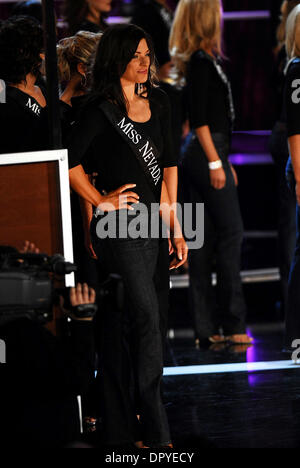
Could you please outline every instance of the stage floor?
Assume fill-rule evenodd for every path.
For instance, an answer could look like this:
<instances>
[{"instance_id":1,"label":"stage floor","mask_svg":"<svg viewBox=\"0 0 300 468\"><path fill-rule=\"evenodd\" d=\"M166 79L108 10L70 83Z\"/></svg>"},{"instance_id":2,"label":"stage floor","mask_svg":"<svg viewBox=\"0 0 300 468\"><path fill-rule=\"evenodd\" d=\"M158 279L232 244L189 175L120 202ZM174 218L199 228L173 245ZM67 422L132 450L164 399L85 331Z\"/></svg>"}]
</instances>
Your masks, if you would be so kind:
<instances>
[{"instance_id":1,"label":"stage floor","mask_svg":"<svg viewBox=\"0 0 300 468\"><path fill-rule=\"evenodd\" d=\"M195 349L193 339L183 339L169 340L164 382L165 399L174 442L177 449L206 447L227 448L295 448L300 446L300 366L295 365L289 354L282 353L283 327L279 322L249 327L251 334L255 339L254 345L248 348L220 346L206 350Z\"/></svg>"},{"instance_id":2,"label":"stage floor","mask_svg":"<svg viewBox=\"0 0 300 468\"><path fill-rule=\"evenodd\" d=\"M197 455L202 448L300 448L300 364L295 364L290 354L282 353L283 339L283 323L273 322L250 326L248 330L255 341L252 347L213 347L208 350L197 349L192 338L179 338L168 340L168 345L164 375L164 400L168 415L175 451L179 452L194 451ZM87 436L83 439L96 447L102 448L100 433Z\"/></svg>"}]
</instances>

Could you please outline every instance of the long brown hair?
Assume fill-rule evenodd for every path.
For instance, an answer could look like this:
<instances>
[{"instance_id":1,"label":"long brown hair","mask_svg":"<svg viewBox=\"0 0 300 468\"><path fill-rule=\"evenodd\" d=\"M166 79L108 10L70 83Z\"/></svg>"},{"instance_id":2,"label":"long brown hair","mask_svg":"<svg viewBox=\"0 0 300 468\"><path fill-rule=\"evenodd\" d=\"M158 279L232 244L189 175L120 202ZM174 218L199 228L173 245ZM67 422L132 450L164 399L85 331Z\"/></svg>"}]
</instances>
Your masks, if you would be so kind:
<instances>
[{"instance_id":1,"label":"long brown hair","mask_svg":"<svg viewBox=\"0 0 300 468\"><path fill-rule=\"evenodd\" d=\"M110 27L103 35L99 44L97 51L93 73L93 83L92 90L93 94L92 98L96 97L114 102L126 114L128 110L128 103L122 89L121 82L121 78L125 72L136 51L141 40L145 39L150 51L150 58L151 62L148 79L144 86L144 91L140 96L146 98L145 94L150 95L152 89L156 84L156 73L154 47L150 36L144 30L133 24L121 24Z\"/></svg>"}]
</instances>

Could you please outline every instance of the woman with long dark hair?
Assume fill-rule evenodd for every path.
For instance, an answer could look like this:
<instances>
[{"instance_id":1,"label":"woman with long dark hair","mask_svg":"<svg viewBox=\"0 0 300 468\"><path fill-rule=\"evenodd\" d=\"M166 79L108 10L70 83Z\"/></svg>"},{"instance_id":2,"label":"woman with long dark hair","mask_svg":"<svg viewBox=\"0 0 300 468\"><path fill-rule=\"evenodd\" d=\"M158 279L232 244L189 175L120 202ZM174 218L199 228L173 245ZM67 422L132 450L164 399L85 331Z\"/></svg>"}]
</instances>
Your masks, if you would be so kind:
<instances>
[{"instance_id":1,"label":"woman with long dark hair","mask_svg":"<svg viewBox=\"0 0 300 468\"><path fill-rule=\"evenodd\" d=\"M191 251L189 257L191 287L190 289L197 344L229 341L235 344L249 344L253 340L246 335L246 308L240 276L240 258L243 235L243 228L236 186L238 176L228 160L232 127L234 120L234 109L230 84L220 64L222 31L222 7L221 0L181 0L178 5L170 38L171 54L175 63L178 83L186 83L190 125L193 130L193 135L184 155L183 165L188 181L190 202L205 204L205 243L202 249ZM212 270L215 256L217 261L218 285L216 298L212 286Z\"/></svg>"},{"instance_id":2,"label":"woman with long dark hair","mask_svg":"<svg viewBox=\"0 0 300 468\"><path fill-rule=\"evenodd\" d=\"M104 31L107 27L105 19L109 14L112 8L112 0L65 0L64 5L64 15L69 27L69 33L72 35L79 31L88 31L96 33Z\"/></svg>"},{"instance_id":3,"label":"woman with long dark hair","mask_svg":"<svg viewBox=\"0 0 300 468\"><path fill-rule=\"evenodd\" d=\"M93 98L83 113L70 138L69 150L71 187L97 209L91 225L91 231L97 255L109 271L119 273L122 277L130 306L130 312L127 318L115 310L103 315L103 346L101 371L103 383L104 407L104 433L108 444L124 444L139 442L139 446L157 447L170 446L171 440L166 414L162 403L160 386L163 368L163 347L161 335L158 299L154 281L159 249L159 236L155 232L159 211L170 231L172 244L176 255L170 268L181 266L187 260L187 249L176 215L170 211L170 201L164 178L164 168L176 166L172 149L169 102L165 94L154 86L154 54L151 40L143 30L133 25L119 25L107 30L101 40L95 62L94 75ZM120 320L127 321L127 328L131 337L131 353L126 352L124 345L125 328L120 327ZM136 415L136 400L132 399L131 388L132 376L137 385L140 419ZM83 168L87 171L96 171L99 175L96 188L90 184ZM137 235L139 228L144 232Z\"/></svg>"}]
</instances>

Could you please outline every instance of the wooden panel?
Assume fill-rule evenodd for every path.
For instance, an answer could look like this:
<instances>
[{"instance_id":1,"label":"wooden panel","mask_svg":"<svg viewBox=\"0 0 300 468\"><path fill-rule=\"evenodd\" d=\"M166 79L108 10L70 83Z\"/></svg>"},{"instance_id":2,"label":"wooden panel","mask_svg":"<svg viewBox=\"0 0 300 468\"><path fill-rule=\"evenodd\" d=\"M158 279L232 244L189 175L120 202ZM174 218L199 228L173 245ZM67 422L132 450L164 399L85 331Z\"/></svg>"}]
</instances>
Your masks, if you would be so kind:
<instances>
[{"instance_id":1,"label":"wooden panel","mask_svg":"<svg viewBox=\"0 0 300 468\"><path fill-rule=\"evenodd\" d=\"M51 255L55 253L63 253L62 244L62 233L60 212L59 195L58 162L52 162L48 163L24 164L18 165L0 166L0 244L5 245L9 245L20 248L26 239L33 242L39 247L41 251Z\"/></svg>"},{"instance_id":2,"label":"wooden panel","mask_svg":"<svg viewBox=\"0 0 300 468\"><path fill-rule=\"evenodd\" d=\"M63 254L61 215L59 195L59 183L58 162L51 162L47 163L40 163L0 166L0 245L7 245L20 249L26 240L33 242L42 252L51 255L58 253ZM54 308L54 321L47 327L54 333L59 332L59 311ZM60 283L59 288L64 286Z\"/></svg>"}]
</instances>

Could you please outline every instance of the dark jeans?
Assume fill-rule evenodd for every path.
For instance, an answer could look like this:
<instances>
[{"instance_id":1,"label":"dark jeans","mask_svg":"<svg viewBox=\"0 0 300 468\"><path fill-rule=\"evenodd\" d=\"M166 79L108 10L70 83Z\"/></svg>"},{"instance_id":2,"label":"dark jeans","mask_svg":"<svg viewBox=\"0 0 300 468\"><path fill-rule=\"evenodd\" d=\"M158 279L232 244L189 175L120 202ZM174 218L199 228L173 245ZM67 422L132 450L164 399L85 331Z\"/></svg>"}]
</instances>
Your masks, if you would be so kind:
<instances>
[{"instance_id":1,"label":"dark jeans","mask_svg":"<svg viewBox=\"0 0 300 468\"><path fill-rule=\"evenodd\" d=\"M300 207L297 203L296 214L296 223L297 227L296 242L296 247L294 253L289 280L288 295L288 302L286 320L285 343L285 348L291 348L292 342L296 339L300 339L300 266ZM287 167L287 177L288 183L293 194L295 194L295 180L291 161L289 159Z\"/></svg>"},{"instance_id":2,"label":"dark jeans","mask_svg":"<svg viewBox=\"0 0 300 468\"><path fill-rule=\"evenodd\" d=\"M127 297L130 303L126 310L122 308L105 311L102 320L103 335L102 340L101 367L103 392L104 424L104 433L107 444L125 444L140 440L151 446L158 444L165 444L170 442L170 433L166 414L161 397L161 384L163 368L163 355L158 297L154 282L154 277L158 258L159 244L158 240L107 239L96 242L95 246L98 257L104 261L111 272L120 274L124 283ZM137 410L133 387L136 383L137 387L140 416L140 422L136 418Z\"/></svg>"},{"instance_id":3,"label":"dark jeans","mask_svg":"<svg viewBox=\"0 0 300 468\"><path fill-rule=\"evenodd\" d=\"M281 279L281 283L284 311L286 317L287 312L288 292L288 285L290 272L296 241L296 215L295 217L296 205L295 192L289 189L286 178L286 167L289 156L288 139L286 125L280 122L277 122L272 132L270 143L270 151L277 167L278 177L279 205L278 233L279 237L278 242Z\"/></svg>"},{"instance_id":4,"label":"dark jeans","mask_svg":"<svg viewBox=\"0 0 300 468\"><path fill-rule=\"evenodd\" d=\"M196 338L206 339L219 332L220 327L226 335L243 334L246 330L245 322L246 310L240 275L240 266L241 246L243 238L243 228L237 192L228 159L229 149L229 138L221 134L214 134L213 139L219 155L222 160L227 179L225 188L221 190L215 190L211 185L207 158L196 136L191 141L186 149L183 161L183 169L185 174L188 197L187 201L205 204L205 243L203 248L198 250L190 250L189 256L190 276L190 291L191 305L194 318ZM218 281L216 297L214 293L211 278L215 259Z\"/></svg>"}]
</instances>

